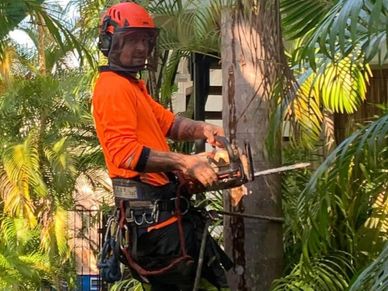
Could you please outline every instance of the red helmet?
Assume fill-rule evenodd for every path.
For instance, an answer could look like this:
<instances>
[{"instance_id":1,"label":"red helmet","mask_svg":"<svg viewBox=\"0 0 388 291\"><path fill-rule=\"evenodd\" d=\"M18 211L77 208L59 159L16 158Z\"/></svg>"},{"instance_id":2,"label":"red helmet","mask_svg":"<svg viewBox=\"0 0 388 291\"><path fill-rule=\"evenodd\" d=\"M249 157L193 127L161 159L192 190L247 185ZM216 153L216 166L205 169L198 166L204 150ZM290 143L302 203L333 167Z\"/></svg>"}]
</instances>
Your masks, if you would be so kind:
<instances>
[{"instance_id":1,"label":"red helmet","mask_svg":"<svg viewBox=\"0 0 388 291\"><path fill-rule=\"evenodd\" d=\"M150 54L155 44L157 35L157 29L152 18L146 10L141 6L133 2L124 2L111 6L102 16L99 29L100 33L98 45L103 54L109 58L113 53L117 56L121 48L117 45L119 38L130 38L132 33L135 33L141 31L146 32L149 37ZM112 46L114 51L110 53Z\"/></svg>"},{"instance_id":2,"label":"red helmet","mask_svg":"<svg viewBox=\"0 0 388 291\"><path fill-rule=\"evenodd\" d=\"M148 28L155 29L155 25L153 20L146 10L141 6L135 3L131 2L124 2L112 6L106 11L102 17L100 25L101 25L100 32L105 33L107 32L113 34L117 29L134 28ZM101 31L102 29L105 31Z\"/></svg>"}]
</instances>

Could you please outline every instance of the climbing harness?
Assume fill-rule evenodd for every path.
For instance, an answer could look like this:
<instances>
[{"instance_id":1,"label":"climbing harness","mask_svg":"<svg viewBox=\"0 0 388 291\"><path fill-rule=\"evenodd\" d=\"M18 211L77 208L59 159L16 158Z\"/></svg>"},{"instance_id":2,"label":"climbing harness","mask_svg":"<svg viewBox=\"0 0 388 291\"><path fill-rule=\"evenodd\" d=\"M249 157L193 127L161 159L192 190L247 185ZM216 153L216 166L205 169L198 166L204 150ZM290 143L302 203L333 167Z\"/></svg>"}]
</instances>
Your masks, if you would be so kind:
<instances>
[{"instance_id":1,"label":"climbing harness","mask_svg":"<svg viewBox=\"0 0 388 291\"><path fill-rule=\"evenodd\" d=\"M126 220L125 216L121 215L119 222L119 226L121 233L124 233L120 241L120 248L124 255L127 260L129 267L136 271L136 273L144 279L148 276L160 275L169 271L178 265L179 263L192 261L192 257L188 256L185 247L185 242L183 234L183 229L181 221L181 213L177 214L177 221L179 234L180 248L180 255L178 258L174 259L166 266L156 270L149 270L144 268L138 264L134 257L136 252L132 251L128 251L136 244L134 237L138 235L134 233L134 229L128 228L128 220ZM120 207L121 213L125 212L123 202Z\"/></svg>"},{"instance_id":2,"label":"climbing harness","mask_svg":"<svg viewBox=\"0 0 388 291\"><path fill-rule=\"evenodd\" d=\"M159 276L180 270L190 270L197 261L195 283L197 287L203 268L205 273L212 277L219 286L226 283L225 279L219 279L217 272L224 273L223 269L229 270L232 266L232 262L209 234L208 229L211 217L204 208L197 208L192 206L186 192L184 180L165 188L149 186L140 182L123 179L113 179L113 186L116 199L116 211L107 224L107 233L114 234L110 236L105 235L104 251L104 261L101 255L100 270L106 274L103 279L109 282L121 279L117 276L109 276L113 274L118 274L116 265L120 262L128 266L134 278L142 282L147 283ZM177 254L164 258L156 264L145 263L142 251L138 252L138 240L144 234L168 226L175 223L177 228ZM199 261L194 260L192 252L188 253L182 219L186 214L190 215L189 221L194 231L193 235L196 247L199 252ZM209 269L218 269L209 275ZM158 258L150 257L151 261ZM115 252L109 251L115 248ZM110 242L112 237L114 243ZM190 241L190 251L192 246ZM110 261L115 259L115 263ZM206 266L203 265L206 260Z\"/></svg>"},{"instance_id":3,"label":"climbing harness","mask_svg":"<svg viewBox=\"0 0 388 291\"><path fill-rule=\"evenodd\" d=\"M141 189L144 185L139 182L130 181L125 181L125 179L115 179L113 182L115 196L121 198L118 202L118 242L120 250L131 270L135 271L142 281L149 283L147 277L152 276L161 275L173 269L179 264L183 263L192 264L194 259L187 254L182 223L182 216L188 213L190 207L190 203L188 198L182 195L182 185L178 185L174 192L177 196L166 199L158 198L164 195L153 195L149 194L156 191L149 185L147 190ZM161 268L155 269L147 269L137 262L137 240L139 232L143 233L148 232L168 226L173 223L177 223L179 236L180 248L179 256L173 259ZM162 212L168 212L170 217L164 220L160 220Z\"/></svg>"}]
</instances>

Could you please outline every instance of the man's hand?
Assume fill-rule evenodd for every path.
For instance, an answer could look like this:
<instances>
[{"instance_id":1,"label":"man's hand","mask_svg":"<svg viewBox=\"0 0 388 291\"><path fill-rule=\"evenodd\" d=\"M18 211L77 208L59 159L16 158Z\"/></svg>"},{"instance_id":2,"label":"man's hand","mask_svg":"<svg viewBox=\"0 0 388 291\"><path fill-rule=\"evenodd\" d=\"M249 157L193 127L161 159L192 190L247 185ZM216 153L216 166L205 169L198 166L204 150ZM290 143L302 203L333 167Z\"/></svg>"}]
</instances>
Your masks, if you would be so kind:
<instances>
[{"instance_id":1,"label":"man's hand","mask_svg":"<svg viewBox=\"0 0 388 291\"><path fill-rule=\"evenodd\" d=\"M224 132L223 128L220 127L209 123L205 123L203 126L203 134L206 138L207 142L213 146L222 147L223 147L223 145L217 142L215 138L217 136L224 136Z\"/></svg>"},{"instance_id":2,"label":"man's hand","mask_svg":"<svg viewBox=\"0 0 388 291\"><path fill-rule=\"evenodd\" d=\"M210 186L217 182L218 178L215 172L209 163L207 155L200 153L202 154L190 155L185 156L185 162L184 160L185 166L183 172L183 174L199 180L205 187Z\"/></svg>"},{"instance_id":3,"label":"man's hand","mask_svg":"<svg viewBox=\"0 0 388 291\"><path fill-rule=\"evenodd\" d=\"M182 172L186 176L197 180L206 187L213 185L218 179L216 173L209 162L209 155L212 153L202 153L194 155L188 155L172 152L166 152L151 150L145 167L144 172L165 172L177 170Z\"/></svg>"}]
</instances>

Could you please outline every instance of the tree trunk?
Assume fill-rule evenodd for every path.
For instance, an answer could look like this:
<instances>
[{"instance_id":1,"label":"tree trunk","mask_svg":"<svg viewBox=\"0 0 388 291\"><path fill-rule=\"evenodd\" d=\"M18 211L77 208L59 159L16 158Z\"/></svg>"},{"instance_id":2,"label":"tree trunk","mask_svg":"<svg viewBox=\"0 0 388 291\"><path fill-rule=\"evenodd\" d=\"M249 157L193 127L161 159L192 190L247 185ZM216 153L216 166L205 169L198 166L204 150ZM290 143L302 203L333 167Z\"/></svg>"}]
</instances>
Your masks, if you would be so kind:
<instances>
[{"instance_id":1,"label":"tree trunk","mask_svg":"<svg viewBox=\"0 0 388 291\"><path fill-rule=\"evenodd\" d=\"M46 35L45 22L44 18L40 15L37 15L37 19L38 37L38 48L37 46L38 54L38 66L40 74L45 75L46 75L47 71L46 64L46 58L45 54L46 44Z\"/></svg>"},{"instance_id":2,"label":"tree trunk","mask_svg":"<svg viewBox=\"0 0 388 291\"><path fill-rule=\"evenodd\" d=\"M269 130L269 121L271 110L274 102L271 98L276 81L285 76L287 70L281 38L279 9L277 0L267 1L263 0L255 1L240 1L237 9L223 11L222 20L222 46L221 50L223 77L223 121L227 136L231 141L235 141L241 146L245 139L251 144L255 171L263 170L279 166L281 159L279 135L271 154L266 147L266 140ZM234 261L235 265L228 275L229 284L232 290L261 290L269 290L273 280L281 276L283 268L283 258L282 227L280 223L264 220L235 217L225 217L224 222L225 247L227 252ZM281 182L279 173L256 178L254 182L246 184L249 195L245 196L237 206L232 205L230 199L231 190L226 191L224 205L226 210L259 215L282 217L281 202Z\"/></svg>"}]
</instances>

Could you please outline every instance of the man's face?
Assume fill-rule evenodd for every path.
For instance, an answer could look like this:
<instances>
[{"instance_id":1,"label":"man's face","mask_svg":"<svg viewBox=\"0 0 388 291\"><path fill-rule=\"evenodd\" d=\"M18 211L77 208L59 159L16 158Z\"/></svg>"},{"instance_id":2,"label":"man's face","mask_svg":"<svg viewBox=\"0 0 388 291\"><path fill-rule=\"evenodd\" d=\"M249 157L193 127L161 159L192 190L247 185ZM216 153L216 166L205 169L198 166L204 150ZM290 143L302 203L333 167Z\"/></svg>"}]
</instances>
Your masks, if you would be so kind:
<instances>
[{"instance_id":1,"label":"man's face","mask_svg":"<svg viewBox=\"0 0 388 291\"><path fill-rule=\"evenodd\" d=\"M113 40L115 42L112 48L114 51L112 55L116 55L112 60L113 64L123 67L144 66L146 60L149 55L150 51L151 35L145 31L132 31L130 32L124 32L120 35L116 35L117 38Z\"/></svg>"}]
</instances>

